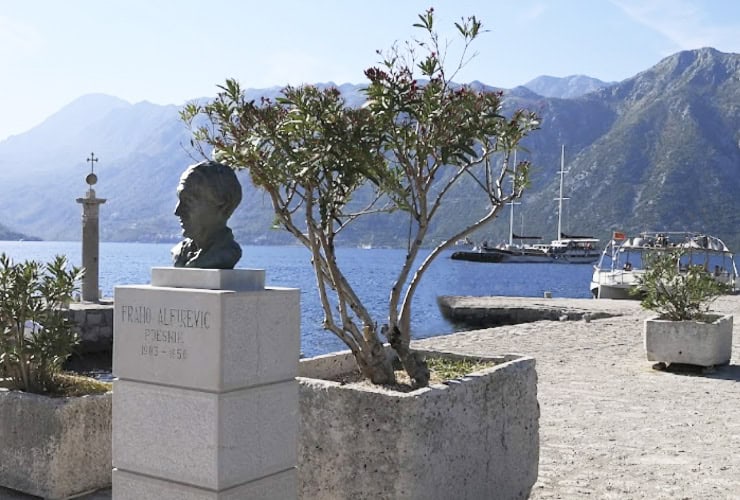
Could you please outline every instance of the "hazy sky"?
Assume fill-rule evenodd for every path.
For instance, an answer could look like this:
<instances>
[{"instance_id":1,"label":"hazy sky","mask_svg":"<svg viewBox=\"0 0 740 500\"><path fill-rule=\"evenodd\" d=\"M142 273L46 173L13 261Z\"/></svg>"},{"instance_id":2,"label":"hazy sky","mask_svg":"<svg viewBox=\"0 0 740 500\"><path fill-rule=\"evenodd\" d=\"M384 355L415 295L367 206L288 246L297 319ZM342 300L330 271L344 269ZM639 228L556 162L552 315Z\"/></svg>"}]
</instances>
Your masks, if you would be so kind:
<instances>
[{"instance_id":1,"label":"hazy sky","mask_svg":"<svg viewBox=\"0 0 740 500\"><path fill-rule=\"evenodd\" d=\"M618 81L633 76L675 52L709 46L724 52L740 53L740 0L278 0L0 0L0 139L26 131L78 97L90 93L110 94L134 103L144 100L160 104L180 104L197 97L215 95L217 85L228 77L238 78L244 87L253 88L332 81L338 83L364 83L363 70L379 61L375 50L388 48L396 40L407 40L419 31L411 27L420 12L434 5L438 29L444 38L453 39L452 23L463 16L476 15L489 30L474 47L479 54L456 79L463 82L475 80L509 89L541 75L563 77L580 73L606 81Z\"/></svg>"}]
</instances>

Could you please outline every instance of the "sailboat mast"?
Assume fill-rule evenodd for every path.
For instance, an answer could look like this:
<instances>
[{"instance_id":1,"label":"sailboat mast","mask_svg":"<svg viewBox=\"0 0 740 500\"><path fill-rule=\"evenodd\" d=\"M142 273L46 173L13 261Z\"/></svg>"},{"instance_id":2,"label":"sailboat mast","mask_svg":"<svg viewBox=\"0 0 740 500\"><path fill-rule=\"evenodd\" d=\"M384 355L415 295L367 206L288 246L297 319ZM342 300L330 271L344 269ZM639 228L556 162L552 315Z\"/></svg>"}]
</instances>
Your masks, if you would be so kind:
<instances>
[{"instance_id":1,"label":"sailboat mast","mask_svg":"<svg viewBox=\"0 0 740 500\"><path fill-rule=\"evenodd\" d=\"M565 198L563 197L564 179L564 175L565 171L564 166L564 144L561 147L561 156L560 177L560 181L558 203L559 201L558 210L558 229L557 238L559 241L562 237L562 223L563 201Z\"/></svg>"},{"instance_id":2,"label":"sailboat mast","mask_svg":"<svg viewBox=\"0 0 740 500\"><path fill-rule=\"evenodd\" d=\"M510 224L509 245L512 246L513 244L513 239L514 217L514 207L515 203L513 197L510 203ZM513 169L512 182L512 195L514 194L515 190L516 169L517 167L516 151L514 151Z\"/></svg>"}]
</instances>

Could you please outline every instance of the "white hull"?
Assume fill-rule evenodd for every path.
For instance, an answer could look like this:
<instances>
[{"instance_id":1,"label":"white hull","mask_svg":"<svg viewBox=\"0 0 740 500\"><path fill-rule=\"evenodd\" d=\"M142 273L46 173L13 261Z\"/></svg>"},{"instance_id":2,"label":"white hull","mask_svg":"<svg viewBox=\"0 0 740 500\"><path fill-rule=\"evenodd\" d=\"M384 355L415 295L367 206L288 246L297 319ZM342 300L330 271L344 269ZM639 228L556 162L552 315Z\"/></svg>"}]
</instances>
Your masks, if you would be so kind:
<instances>
[{"instance_id":1,"label":"white hull","mask_svg":"<svg viewBox=\"0 0 740 500\"><path fill-rule=\"evenodd\" d=\"M597 298L616 299L632 299L637 298L630 294L630 290L634 288L639 282L639 276L645 272L641 269L628 271L626 270L603 270L595 268L592 279L590 288L593 297Z\"/></svg>"},{"instance_id":2,"label":"white hull","mask_svg":"<svg viewBox=\"0 0 740 500\"><path fill-rule=\"evenodd\" d=\"M541 257L539 256L517 255L507 255L503 256L500 262L505 263L554 263L555 260L545 255Z\"/></svg>"},{"instance_id":3,"label":"white hull","mask_svg":"<svg viewBox=\"0 0 740 500\"><path fill-rule=\"evenodd\" d=\"M565 251L558 253L547 252L538 250L534 250L520 251L508 249L497 249L487 249L486 252L496 254L500 256L499 262L506 263L552 263L575 264L594 264L598 259L600 254L586 254L576 251L575 252Z\"/></svg>"},{"instance_id":4,"label":"white hull","mask_svg":"<svg viewBox=\"0 0 740 500\"><path fill-rule=\"evenodd\" d=\"M631 288L632 287L602 285L594 285L592 282L591 292L593 297L600 299L616 299L620 300L629 299L636 299L630 292Z\"/></svg>"}]
</instances>

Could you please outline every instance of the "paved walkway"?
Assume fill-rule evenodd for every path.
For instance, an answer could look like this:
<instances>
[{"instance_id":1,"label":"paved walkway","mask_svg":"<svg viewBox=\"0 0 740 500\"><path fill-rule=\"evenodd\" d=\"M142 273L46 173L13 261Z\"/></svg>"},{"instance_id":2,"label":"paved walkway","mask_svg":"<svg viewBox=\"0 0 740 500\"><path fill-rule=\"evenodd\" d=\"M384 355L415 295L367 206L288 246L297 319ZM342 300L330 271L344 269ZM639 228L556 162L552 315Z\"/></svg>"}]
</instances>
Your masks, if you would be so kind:
<instances>
[{"instance_id":1,"label":"paved walkway","mask_svg":"<svg viewBox=\"0 0 740 500\"><path fill-rule=\"evenodd\" d=\"M543 321L430 339L421 343L468 354L521 353L537 358L538 396L541 408L540 433L541 442L539 476L530 499L549 499L740 499L740 335L734 335L732 363L711 374L679 374L653 370L645 357L642 337L643 319L649 316L633 301L608 301L621 316L589 321ZM735 314L736 321L740 321L740 296L719 298L713 309ZM563 307L595 307L604 301L563 299ZM489 306L509 301L505 298L482 299Z\"/></svg>"},{"instance_id":2,"label":"paved walkway","mask_svg":"<svg viewBox=\"0 0 740 500\"><path fill-rule=\"evenodd\" d=\"M740 499L740 335L734 335L732 363L710 374L684 374L656 371L645 358L642 342L643 319L649 316L632 301L597 301L589 299L559 299L557 303L565 309L608 308L620 316L589 321L546 321L474 331L419 341L420 345L476 355L511 353L521 353L537 358L538 398L541 406L539 479L532 491L530 499L686 499L699 500ZM740 296L719 298L714 309L732 313L740 320ZM516 301L537 303L544 299L513 299L501 298L479 298L489 307ZM0 491L0 499L27 500L31 497ZM109 490L83 498L87 500L110 500Z\"/></svg>"}]
</instances>

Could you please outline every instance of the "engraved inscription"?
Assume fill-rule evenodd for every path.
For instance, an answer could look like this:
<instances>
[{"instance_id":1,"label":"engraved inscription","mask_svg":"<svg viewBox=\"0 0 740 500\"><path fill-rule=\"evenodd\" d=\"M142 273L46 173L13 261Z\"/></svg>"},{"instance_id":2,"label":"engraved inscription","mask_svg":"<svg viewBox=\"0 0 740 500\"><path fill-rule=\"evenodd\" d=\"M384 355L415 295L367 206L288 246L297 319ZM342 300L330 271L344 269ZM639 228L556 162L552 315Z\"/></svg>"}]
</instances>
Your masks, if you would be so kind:
<instances>
[{"instance_id":1,"label":"engraved inscription","mask_svg":"<svg viewBox=\"0 0 740 500\"><path fill-rule=\"evenodd\" d=\"M151 324L151 308L141 305L122 305L120 308L121 319L123 323L130 323Z\"/></svg>"},{"instance_id":2,"label":"engraved inscription","mask_svg":"<svg viewBox=\"0 0 740 500\"><path fill-rule=\"evenodd\" d=\"M183 336L183 332L174 330L150 329L148 328L144 330L144 340L150 342L173 343L177 343L181 344L184 343Z\"/></svg>"},{"instance_id":3,"label":"engraved inscription","mask_svg":"<svg viewBox=\"0 0 740 500\"><path fill-rule=\"evenodd\" d=\"M189 359L190 353L187 344L187 337L194 334L199 330L204 331L211 329L211 312L207 310L180 308L161 307L153 311L151 307L140 304L122 304L119 308L121 322L136 325L141 325L141 343L139 347L139 355L150 358L167 359L176 361Z\"/></svg>"},{"instance_id":4,"label":"engraved inscription","mask_svg":"<svg viewBox=\"0 0 740 500\"><path fill-rule=\"evenodd\" d=\"M186 348L164 348L161 346L154 344L141 344L141 356L168 358L175 360L184 360L188 358L188 352Z\"/></svg>"},{"instance_id":5,"label":"engraved inscription","mask_svg":"<svg viewBox=\"0 0 740 500\"><path fill-rule=\"evenodd\" d=\"M210 312L201 310L183 309L159 308L159 324L166 326L186 328L199 328L210 329Z\"/></svg>"}]
</instances>

